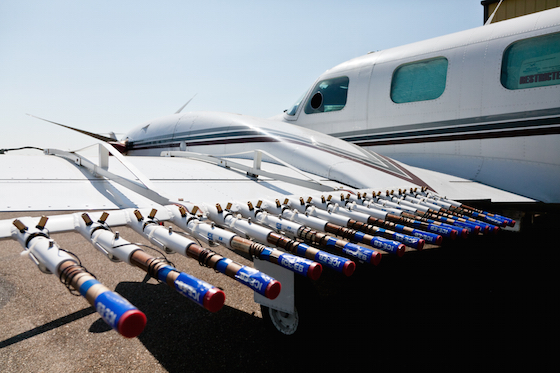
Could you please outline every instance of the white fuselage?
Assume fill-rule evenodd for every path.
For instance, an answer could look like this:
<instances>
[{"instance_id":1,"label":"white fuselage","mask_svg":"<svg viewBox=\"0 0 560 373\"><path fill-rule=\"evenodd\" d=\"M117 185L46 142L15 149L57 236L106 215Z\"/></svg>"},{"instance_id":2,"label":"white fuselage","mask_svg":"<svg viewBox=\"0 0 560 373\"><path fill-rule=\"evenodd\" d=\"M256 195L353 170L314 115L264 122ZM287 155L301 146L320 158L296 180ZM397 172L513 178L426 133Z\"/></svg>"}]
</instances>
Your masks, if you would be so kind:
<instances>
[{"instance_id":1,"label":"white fuselage","mask_svg":"<svg viewBox=\"0 0 560 373\"><path fill-rule=\"evenodd\" d=\"M466 178L545 202L560 203L560 133L560 42L560 8L550 10L417 43L373 53L351 60L325 72L305 95L300 104L281 116L284 121L332 135L408 164ZM515 87L506 87L503 64L506 53L522 44L520 40L539 41L552 34L552 45L545 54L539 55L540 49L519 64L518 75L514 79ZM444 77L424 75L417 81L410 77L415 69L423 69L426 62L436 61L443 67ZM318 96L320 82L337 84L339 91L347 90L345 101L326 89ZM421 92L419 98L408 94L420 84L429 85L433 83L435 92ZM509 60L514 60L513 54L508 54ZM335 79L347 77L347 82ZM321 99L325 100L325 109L321 105Z\"/></svg>"}]
</instances>

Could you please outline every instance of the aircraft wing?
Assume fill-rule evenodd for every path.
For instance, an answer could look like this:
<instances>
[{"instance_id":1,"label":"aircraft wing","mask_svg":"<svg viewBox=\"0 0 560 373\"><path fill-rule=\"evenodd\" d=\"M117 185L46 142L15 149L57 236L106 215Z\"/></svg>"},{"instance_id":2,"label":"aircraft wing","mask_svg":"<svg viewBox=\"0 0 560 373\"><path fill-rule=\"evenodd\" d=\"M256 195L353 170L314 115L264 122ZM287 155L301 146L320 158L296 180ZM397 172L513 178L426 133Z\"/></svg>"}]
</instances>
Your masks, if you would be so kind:
<instances>
[{"instance_id":1,"label":"aircraft wing","mask_svg":"<svg viewBox=\"0 0 560 373\"><path fill-rule=\"evenodd\" d=\"M41 154L20 156L6 153L0 160L2 193L0 197L0 211L93 210L139 207L143 208L158 206L156 202L119 184L115 181L101 176L67 159L55 156ZM196 159L173 157L156 157L139 156L126 158L127 161L143 174L151 182L151 186L174 201L182 200L197 203L214 203L235 200L247 201L257 196L263 198L277 198L288 195L309 192L307 188L267 176L251 177L247 173L234 168L220 166ZM113 157L109 157L109 170L117 176L140 183L137 177ZM305 180L310 179L284 166L272 164L267 164L264 168L272 172ZM341 185L322 178L319 180L332 188ZM86 158L97 164L98 156L92 156ZM235 160L240 163L249 164L248 160Z\"/></svg>"},{"instance_id":2,"label":"aircraft wing","mask_svg":"<svg viewBox=\"0 0 560 373\"><path fill-rule=\"evenodd\" d=\"M124 336L133 337L142 332L146 319L141 312L97 281L81 264L80 260L58 245L50 235L65 232L76 232L112 261L121 261L144 270L148 275L175 288L178 292L212 312L219 310L225 301L222 290L176 269L165 259L153 256L112 229L121 226L131 229L160 249L196 259L202 265L222 273L254 291L254 300L263 306L264 317L283 319L274 326L283 333L290 334L297 330L296 304L294 282L297 275L317 279L324 267L350 276L356 267L355 262L376 266L384 255L403 255L406 251L423 249L425 244L439 246L443 241L474 234L490 234L500 226L515 225L511 219L473 209L453 199L529 202L526 198L447 175L415 168L381 157L372 165L356 169L370 171L371 187L359 190L324 176L308 173L262 150L253 150L250 157L239 158L233 155L215 156L184 151L165 151L159 156L123 156L110 145L101 143L92 150L69 152L52 149L32 155L5 154L0 156L0 210L5 218L0 221L0 239L15 239L42 272L56 274L68 288L72 288L90 301L108 324ZM218 244L252 259L253 266L246 265L240 258L233 261L211 248ZM341 169L353 163L345 161L328 169L340 179ZM411 181L427 183L418 192L426 196L421 200L416 190L419 186ZM177 227L187 233L189 238L175 232Z\"/></svg>"},{"instance_id":3,"label":"aircraft wing","mask_svg":"<svg viewBox=\"0 0 560 373\"><path fill-rule=\"evenodd\" d=\"M22 155L13 152L0 156L0 183L2 192L0 196L0 211L42 211L118 209L136 207L155 207L157 203L109 178L103 177L67 158L46 154ZM296 171L284 165L262 162L262 170L269 173L258 177L250 176L243 169L206 161L192 157L155 157L141 156L125 157L126 161L151 182L151 186L172 200L214 204L240 200L245 201L257 198L281 198L292 195L297 197L318 192L304 185L314 183L325 186L324 190L333 194L336 188L346 189L345 185L301 171ZM405 166L441 195L454 200L489 200L493 202L534 202L531 199L454 176L414 167ZM114 157L109 157L108 169L116 176L142 184L135 175ZM395 180L392 184L376 183L377 176L372 171L371 188L377 190L407 188L414 184ZM244 159L230 159L235 163L251 168L253 161ZM99 156L89 154L83 157L95 164L99 164ZM279 180L276 176L286 176L294 180Z\"/></svg>"}]
</instances>

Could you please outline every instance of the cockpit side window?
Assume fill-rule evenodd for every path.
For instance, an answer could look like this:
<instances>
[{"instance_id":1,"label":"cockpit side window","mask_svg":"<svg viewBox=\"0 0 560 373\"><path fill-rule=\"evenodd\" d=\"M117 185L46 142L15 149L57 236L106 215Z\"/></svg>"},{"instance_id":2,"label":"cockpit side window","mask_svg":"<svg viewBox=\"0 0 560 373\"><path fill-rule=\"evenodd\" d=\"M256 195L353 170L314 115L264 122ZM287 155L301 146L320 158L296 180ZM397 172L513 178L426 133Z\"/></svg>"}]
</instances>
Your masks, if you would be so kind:
<instances>
[{"instance_id":1,"label":"cockpit side window","mask_svg":"<svg viewBox=\"0 0 560 373\"><path fill-rule=\"evenodd\" d=\"M305 106L305 113L308 114L336 111L342 110L345 106L347 101L349 81L349 77L343 76L324 80L318 83L311 92L311 95Z\"/></svg>"}]
</instances>

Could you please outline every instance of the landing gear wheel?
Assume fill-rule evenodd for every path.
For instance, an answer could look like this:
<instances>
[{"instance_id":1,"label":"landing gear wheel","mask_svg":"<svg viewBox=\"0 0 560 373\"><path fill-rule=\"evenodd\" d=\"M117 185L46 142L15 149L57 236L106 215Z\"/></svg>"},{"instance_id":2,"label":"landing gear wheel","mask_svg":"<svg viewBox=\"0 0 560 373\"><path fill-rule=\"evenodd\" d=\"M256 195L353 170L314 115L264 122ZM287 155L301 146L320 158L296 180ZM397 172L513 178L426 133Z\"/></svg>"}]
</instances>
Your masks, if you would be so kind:
<instances>
[{"instance_id":1,"label":"landing gear wheel","mask_svg":"<svg viewBox=\"0 0 560 373\"><path fill-rule=\"evenodd\" d=\"M264 322L270 328L280 333L285 336L291 336L295 335L298 330L298 327L300 323L300 318L296 308L294 308L295 313L293 314L286 313L278 310L261 305L261 310Z\"/></svg>"}]
</instances>

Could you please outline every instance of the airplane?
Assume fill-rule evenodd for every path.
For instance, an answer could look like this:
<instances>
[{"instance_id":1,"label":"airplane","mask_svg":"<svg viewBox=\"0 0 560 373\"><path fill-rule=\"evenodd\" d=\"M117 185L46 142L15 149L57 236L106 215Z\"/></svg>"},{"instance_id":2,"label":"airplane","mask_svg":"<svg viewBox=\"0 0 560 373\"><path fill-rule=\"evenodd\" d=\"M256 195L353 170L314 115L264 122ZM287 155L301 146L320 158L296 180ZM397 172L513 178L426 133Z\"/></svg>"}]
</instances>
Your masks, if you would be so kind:
<instances>
[{"instance_id":1,"label":"airplane","mask_svg":"<svg viewBox=\"0 0 560 373\"><path fill-rule=\"evenodd\" d=\"M45 274L56 274L68 288L85 297L111 327L127 338L140 335L147 321L142 312L105 286L86 270L79 259L57 244L51 234L77 232L111 261L127 263L145 272L211 312L219 312L226 296L220 289L173 267L169 261L149 255L142 247L111 230L126 225L165 253L178 253L227 276L254 291L265 321L281 334L295 335L300 325L293 284L300 275L315 281L325 268L350 277L359 263L376 267L385 255L402 256L407 252L451 243L473 235L490 235L503 228L514 229L520 225L515 219L477 208L476 201L487 200L497 203L534 203L535 199L468 179L407 164L356 145L335 132L335 136L320 132L340 131L343 123L355 132L377 116L368 99L377 95L365 82L377 82L374 74L382 64L363 64L376 60L385 53L352 60L322 75L305 97L281 118L258 118L237 114L213 112L180 112L148 121L131 130L121 140L63 125L101 141L90 148L72 152L42 148L43 154L20 156L9 150L0 157L1 186L0 211L11 212L63 211L57 215L13 218L0 220L0 238L19 242L28 258ZM253 267L240 264L211 249L218 244L252 259ZM380 112L390 124L407 117L437 118L429 109L420 108L421 113L405 109L393 118ZM422 60L443 62L444 58L433 59L430 51ZM461 112L473 116L479 109L468 107ZM438 105L451 104L452 100L443 96ZM486 30L475 32L481 39ZM454 66L452 59L444 65Z\"/></svg>"},{"instance_id":2,"label":"airplane","mask_svg":"<svg viewBox=\"0 0 560 373\"><path fill-rule=\"evenodd\" d=\"M432 170L478 182L546 203L560 203L560 119L560 9L556 8L436 38L372 53L347 61L323 73L302 97L278 119L334 136L409 165Z\"/></svg>"}]
</instances>

